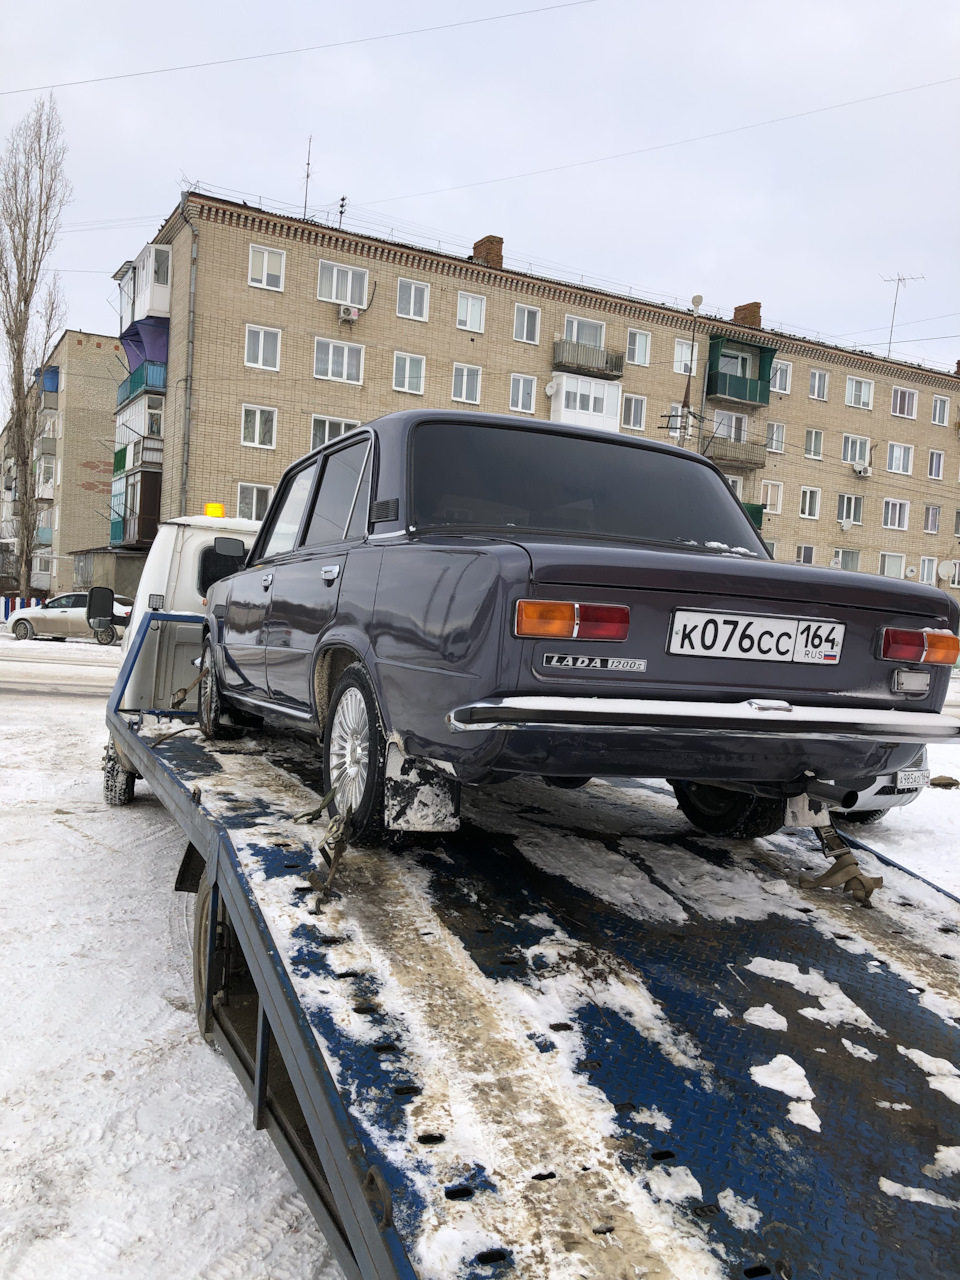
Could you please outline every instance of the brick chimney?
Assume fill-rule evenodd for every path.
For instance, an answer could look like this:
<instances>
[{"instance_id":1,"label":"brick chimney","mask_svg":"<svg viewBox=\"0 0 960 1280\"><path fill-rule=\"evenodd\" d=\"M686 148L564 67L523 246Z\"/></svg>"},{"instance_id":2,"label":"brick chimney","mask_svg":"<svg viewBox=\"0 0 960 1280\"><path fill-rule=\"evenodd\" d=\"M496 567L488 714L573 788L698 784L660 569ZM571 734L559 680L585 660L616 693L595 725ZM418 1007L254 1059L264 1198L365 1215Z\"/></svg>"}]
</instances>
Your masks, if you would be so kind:
<instances>
[{"instance_id":1,"label":"brick chimney","mask_svg":"<svg viewBox=\"0 0 960 1280\"><path fill-rule=\"evenodd\" d=\"M752 302L735 307L733 314L733 322L749 327L761 329L761 302Z\"/></svg>"},{"instance_id":2,"label":"brick chimney","mask_svg":"<svg viewBox=\"0 0 960 1280\"><path fill-rule=\"evenodd\" d=\"M473 249L473 261L497 269L503 269L503 238L495 235L488 235L476 242Z\"/></svg>"}]
</instances>

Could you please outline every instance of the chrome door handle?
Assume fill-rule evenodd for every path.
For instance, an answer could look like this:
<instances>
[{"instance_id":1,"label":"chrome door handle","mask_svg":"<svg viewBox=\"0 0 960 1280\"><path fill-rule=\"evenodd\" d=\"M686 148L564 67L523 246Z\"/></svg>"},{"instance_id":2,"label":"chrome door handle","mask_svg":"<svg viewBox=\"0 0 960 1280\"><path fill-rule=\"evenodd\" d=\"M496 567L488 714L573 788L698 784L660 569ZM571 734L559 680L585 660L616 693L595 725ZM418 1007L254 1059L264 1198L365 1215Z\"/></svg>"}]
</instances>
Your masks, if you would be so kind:
<instances>
[{"instance_id":1,"label":"chrome door handle","mask_svg":"<svg viewBox=\"0 0 960 1280\"><path fill-rule=\"evenodd\" d=\"M261 585L265 591L269 588L273 581L274 575L271 573L265 573L261 579Z\"/></svg>"},{"instance_id":2,"label":"chrome door handle","mask_svg":"<svg viewBox=\"0 0 960 1280\"><path fill-rule=\"evenodd\" d=\"M339 574L341 567L337 564L324 566L321 569L321 576L324 581L328 583L335 581Z\"/></svg>"}]
</instances>

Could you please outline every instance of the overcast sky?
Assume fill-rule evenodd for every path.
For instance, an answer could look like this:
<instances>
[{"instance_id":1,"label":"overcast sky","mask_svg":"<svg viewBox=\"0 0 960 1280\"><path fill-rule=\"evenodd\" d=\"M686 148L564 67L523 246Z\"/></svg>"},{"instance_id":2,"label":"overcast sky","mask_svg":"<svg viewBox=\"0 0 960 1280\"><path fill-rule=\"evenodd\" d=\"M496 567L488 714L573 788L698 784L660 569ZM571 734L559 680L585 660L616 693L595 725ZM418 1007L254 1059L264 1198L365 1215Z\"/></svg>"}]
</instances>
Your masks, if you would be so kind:
<instances>
[{"instance_id":1,"label":"overcast sky","mask_svg":"<svg viewBox=\"0 0 960 1280\"><path fill-rule=\"evenodd\" d=\"M279 57L57 89L75 194L54 260L64 274L70 326L112 333L118 329L112 272L150 239L188 181L285 212L303 208L307 140L313 135L312 215L322 217L346 194L345 227L464 253L485 233L503 235L507 265L673 302L703 293L705 310L728 314L740 302L761 300L765 324L885 352L894 290L881 276L924 276L900 293L893 352L953 370L960 353L960 273L957 249L960 4L950 0L836 0L652 3L647 0L594 0L479 24ZM9 90L382 35L536 8L550 0L356 0L351 3L169 0L161 7L48 0L39 8L6 0L0 35L0 131L5 135L37 95ZM883 98L713 138L703 136L886 93Z\"/></svg>"}]
</instances>

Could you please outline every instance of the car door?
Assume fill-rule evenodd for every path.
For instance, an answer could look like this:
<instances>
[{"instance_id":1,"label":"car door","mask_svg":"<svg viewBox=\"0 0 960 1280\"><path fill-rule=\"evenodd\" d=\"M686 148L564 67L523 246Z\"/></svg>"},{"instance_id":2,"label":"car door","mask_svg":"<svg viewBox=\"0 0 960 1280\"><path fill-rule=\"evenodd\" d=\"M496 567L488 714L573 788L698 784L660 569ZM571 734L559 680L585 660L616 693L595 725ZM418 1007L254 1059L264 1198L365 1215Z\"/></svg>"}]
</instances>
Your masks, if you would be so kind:
<instances>
[{"instance_id":1,"label":"car door","mask_svg":"<svg viewBox=\"0 0 960 1280\"><path fill-rule=\"evenodd\" d=\"M276 565L267 625L267 679L271 700L301 714L310 714L312 706L313 659L319 640L336 618L341 583L350 544L362 540L367 533L372 437L366 433L322 454L320 477L298 549L281 558Z\"/></svg>"},{"instance_id":2,"label":"car door","mask_svg":"<svg viewBox=\"0 0 960 1280\"><path fill-rule=\"evenodd\" d=\"M70 603L67 610L67 635L73 637L92 637L93 633L86 619L86 607L87 597L86 593L79 593L69 597Z\"/></svg>"},{"instance_id":3,"label":"car door","mask_svg":"<svg viewBox=\"0 0 960 1280\"><path fill-rule=\"evenodd\" d=\"M70 594L49 599L41 611L31 618L31 622L37 635L42 635L62 637L68 635L70 604L73 598Z\"/></svg>"}]
</instances>

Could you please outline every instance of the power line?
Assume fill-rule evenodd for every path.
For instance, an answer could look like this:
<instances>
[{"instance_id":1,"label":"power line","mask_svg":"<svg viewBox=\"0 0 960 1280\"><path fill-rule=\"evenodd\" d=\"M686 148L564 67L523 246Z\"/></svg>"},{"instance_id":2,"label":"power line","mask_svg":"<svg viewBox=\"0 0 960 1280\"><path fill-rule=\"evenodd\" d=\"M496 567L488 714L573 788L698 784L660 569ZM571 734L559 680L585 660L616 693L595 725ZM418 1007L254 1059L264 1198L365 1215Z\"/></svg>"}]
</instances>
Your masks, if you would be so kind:
<instances>
[{"instance_id":1,"label":"power line","mask_svg":"<svg viewBox=\"0 0 960 1280\"><path fill-rule=\"evenodd\" d=\"M129 72L0 91L0 97L161 75L170 73L223 66L341 48L457 29L596 3L599 0L565 0L563 2L522 10L401 31L270 52Z\"/></svg>"}]
</instances>

